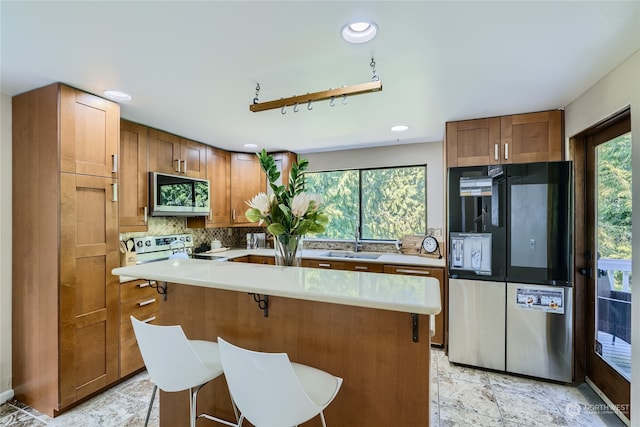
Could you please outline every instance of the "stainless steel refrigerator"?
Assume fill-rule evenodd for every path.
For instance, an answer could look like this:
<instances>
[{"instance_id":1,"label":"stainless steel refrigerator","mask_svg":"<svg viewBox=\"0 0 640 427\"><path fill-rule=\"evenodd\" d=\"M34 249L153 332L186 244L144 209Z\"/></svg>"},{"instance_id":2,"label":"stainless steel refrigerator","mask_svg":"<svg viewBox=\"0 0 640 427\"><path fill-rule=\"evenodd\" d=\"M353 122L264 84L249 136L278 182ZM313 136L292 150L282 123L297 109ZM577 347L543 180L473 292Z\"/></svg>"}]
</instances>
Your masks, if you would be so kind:
<instances>
[{"instance_id":1,"label":"stainless steel refrigerator","mask_svg":"<svg viewBox=\"0 0 640 427\"><path fill-rule=\"evenodd\" d=\"M449 358L452 362L567 382L572 380L572 291L571 287L572 167L570 161L460 168L450 168L449 173Z\"/></svg>"}]
</instances>

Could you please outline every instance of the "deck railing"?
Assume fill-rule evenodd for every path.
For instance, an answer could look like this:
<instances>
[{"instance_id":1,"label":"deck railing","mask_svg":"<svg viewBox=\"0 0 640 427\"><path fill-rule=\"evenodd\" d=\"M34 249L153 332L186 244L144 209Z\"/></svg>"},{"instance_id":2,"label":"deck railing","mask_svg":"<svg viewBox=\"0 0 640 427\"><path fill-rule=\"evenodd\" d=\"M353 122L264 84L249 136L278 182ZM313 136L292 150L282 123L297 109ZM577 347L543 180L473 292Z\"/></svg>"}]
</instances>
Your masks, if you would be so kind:
<instances>
[{"instance_id":1,"label":"deck railing","mask_svg":"<svg viewBox=\"0 0 640 427\"><path fill-rule=\"evenodd\" d=\"M605 272L609 281L611 291L612 290L617 290L614 285L615 283L615 271L622 271L622 290L620 291L630 293L630 276L632 263L630 259L614 259L602 258L598 260L598 269Z\"/></svg>"}]
</instances>

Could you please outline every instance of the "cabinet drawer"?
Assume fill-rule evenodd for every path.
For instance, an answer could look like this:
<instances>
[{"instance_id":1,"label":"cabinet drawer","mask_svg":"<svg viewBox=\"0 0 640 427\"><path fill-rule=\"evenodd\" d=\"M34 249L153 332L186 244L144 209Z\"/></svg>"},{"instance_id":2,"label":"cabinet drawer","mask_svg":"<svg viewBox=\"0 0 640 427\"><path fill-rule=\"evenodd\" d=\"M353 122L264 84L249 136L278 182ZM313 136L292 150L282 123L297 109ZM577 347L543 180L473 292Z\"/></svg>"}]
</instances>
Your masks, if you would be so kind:
<instances>
[{"instance_id":1,"label":"cabinet drawer","mask_svg":"<svg viewBox=\"0 0 640 427\"><path fill-rule=\"evenodd\" d=\"M384 265L382 264L372 263L344 262L344 270L358 271L369 272L382 273L384 270Z\"/></svg>"},{"instance_id":2,"label":"cabinet drawer","mask_svg":"<svg viewBox=\"0 0 640 427\"><path fill-rule=\"evenodd\" d=\"M302 265L303 267L331 269L342 270L345 268L345 263L343 262L320 260L306 259L308 260L303 260Z\"/></svg>"},{"instance_id":3,"label":"cabinet drawer","mask_svg":"<svg viewBox=\"0 0 640 427\"><path fill-rule=\"evenodd\" d=\"M127 282L120 284L120 301L125 302L133 300L136 300L152 298L157 295L156 290L149 286L149 282L145 280L134 280L136 281ZM155 280L150 282L155 284Z\"/></svg>"},{"instance_id":4,"label":"cabinet drawer","mask_svg":"<svg viewBox=\"0 0 640 427\"><path fill-rule=\"evenodd\" d=\"M135 337L133 337L126 340L121 341L120 348L120 376L123 377L145 366Z\"/></svg>"},{"instance_id":5,"label":"cabinet drawer","mask_svg":"<svg viewBox=\"0 0 640 427\"><path fill-rule=\"evenodd\" d=\"M134 336L130 316L133 316L137 319L143 321L150 319L150 323L155 323L158 314L159 306L157 300L155 303L151 303L143 306L136 306L132 308L125 309L124 305L122 306L122 310L120 330L120 339L123 340Z\"/></svg>"},{"instance_id":6,"label":"cabinet drawer","mask_svg":"<svg viewBox=\"0 0 640 427\"><path fill-rule=\"evenodd\" d=\"M432 276L438 278L438 273L442 269L435 269L423 267L412 266L390 265L384 265L384 273L395 274L411 275L424 276Z\"/></svg>"}]
</instances>

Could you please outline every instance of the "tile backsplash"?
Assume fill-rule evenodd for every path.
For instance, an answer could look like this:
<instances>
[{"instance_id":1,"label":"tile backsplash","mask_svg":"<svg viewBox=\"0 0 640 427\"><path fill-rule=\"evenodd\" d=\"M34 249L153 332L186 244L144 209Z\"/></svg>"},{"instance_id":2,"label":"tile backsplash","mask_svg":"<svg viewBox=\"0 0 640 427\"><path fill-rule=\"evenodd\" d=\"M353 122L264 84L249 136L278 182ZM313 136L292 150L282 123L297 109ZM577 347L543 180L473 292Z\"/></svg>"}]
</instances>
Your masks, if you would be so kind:
<instances>
[{"instance_id":1,"label":"tile backsplash","mask_svg":"<svg viewBox=\"0 0 640 427\"><path fill-rule=\"evenodd\" d=\"M223 247L238 248L246 248L246 234L265 232L265 227L228 227L201 229L186 228L186 218L178 217L149 217L148 232L140 232L122 233L119 237L123 240L133 237L154 236L189 233L193 235L194 243L194 248L203 245L210 245L211 240L216 239L220 241ZM304 249L353 250L353 241L331 241L307 239L304 243ZM366 252L397 252L395 243L386 242L374 243L364 241L361 249ZM437 237L442 236L442 229L429 229L428 233ZM267 237L267 247L273 247L273 243Z\"/></svg>"},{"instance_id":2,"label":"tile backsplash","mask_svg":"<svg viewBox=\"0 0 640 427\"><path fill-rule=\"evenodd\" d=\"M212 239L216 239L220 241L223 247L237 248L246 246L246 233L255 232L264 232L264 228L260 227L229 227L202 229L186 228L186 219L181 217L149 217L148 232L141 232L121 233L120 238L124 240L133 237L141 237L149 235L154 236L159 236L189 233L193 235L194 249L203 244L209 245Z\"/></svg>"}]
</instances>

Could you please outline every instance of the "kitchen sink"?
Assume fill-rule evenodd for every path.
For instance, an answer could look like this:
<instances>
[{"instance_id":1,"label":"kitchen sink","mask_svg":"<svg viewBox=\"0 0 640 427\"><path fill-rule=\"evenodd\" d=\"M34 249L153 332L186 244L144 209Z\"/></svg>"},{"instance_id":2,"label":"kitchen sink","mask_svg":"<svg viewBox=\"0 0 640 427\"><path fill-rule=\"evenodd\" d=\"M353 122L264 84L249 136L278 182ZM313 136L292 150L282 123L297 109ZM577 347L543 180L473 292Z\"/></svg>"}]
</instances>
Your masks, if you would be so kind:
<instances>
[{"instance_id":1,"label":"kitchen sink","mask_svg":"<svg viewBox=\"0 0 640 427\"><path fill-rule=\"evenodd\" d=\"M382 254L367 253L363 253L347 251L329 251L320 255L324 257L339 258L362 259L375 259L379 258Z\"/></svg>"}]
</instances>

